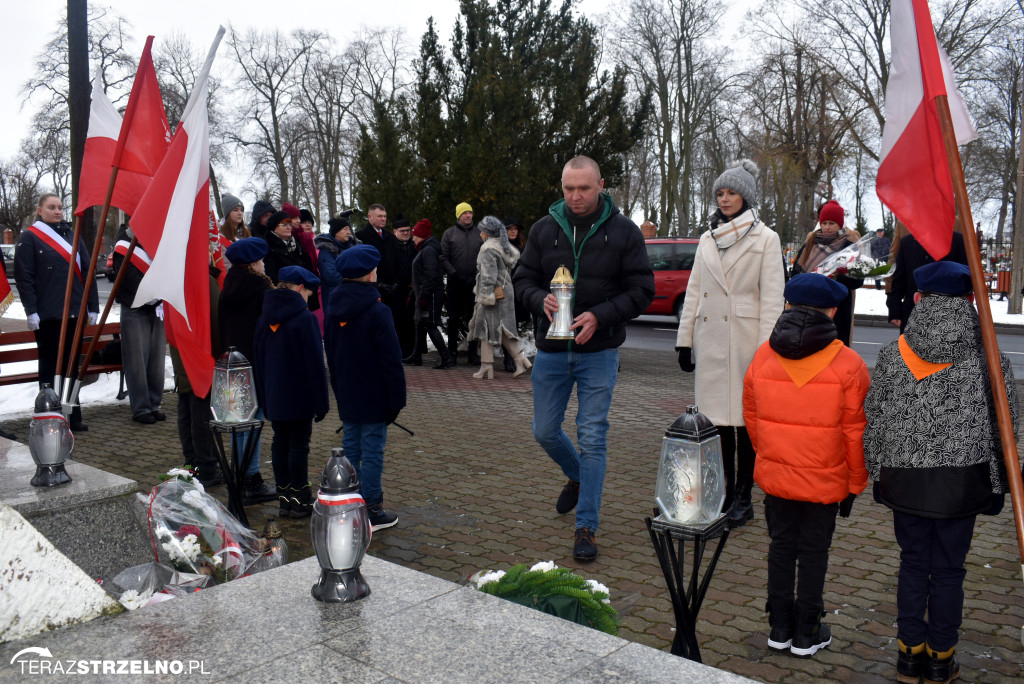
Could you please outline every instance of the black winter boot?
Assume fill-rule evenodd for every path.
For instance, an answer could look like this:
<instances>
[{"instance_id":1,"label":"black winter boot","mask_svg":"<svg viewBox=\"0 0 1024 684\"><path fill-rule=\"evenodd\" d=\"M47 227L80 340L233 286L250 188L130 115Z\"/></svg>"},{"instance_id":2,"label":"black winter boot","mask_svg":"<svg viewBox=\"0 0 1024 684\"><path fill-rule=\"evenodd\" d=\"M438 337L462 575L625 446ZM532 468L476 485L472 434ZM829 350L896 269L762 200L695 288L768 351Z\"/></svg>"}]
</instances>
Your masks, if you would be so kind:
<instances>
[{"instance_id":1,"label":"black winter boot","mask_svg":"<svg viewBox=\"0 0 1024 684\"><path fill-rule=\"evenodd\" d=\"M516 366L515 361L511 355L506 352L503 359L503 367L506 372L516 372Z\"/></svg>"},{"instance_id":2,"label":"black winter boot","mask_svg":"<svg viewBox=\"0 0 1024 684\"><path fill-rule=\"evenodd\" d=\"M260 473L257 472L252 475L246 475L243 481L243 505L247 506L275 500L278 496L277 492L275 487L264 482Z\"/></svg>"},{"instance_id":3,"label":"black winter boot","mask_svg":"<svg viewBox=\"0 0 1024 684\"><path fill-rule=\"evenodd\" d=\"M897 643L898 647L897 670L897 681L907 684L919 684L924 672L928 657L925 651L925 643L910 647L898 639Z\"/></svg>"},{"instance_id":4,"label":"black winter boot","mask_svg":"<svg viewBox=\"0 0 1024 684\"><path fill-rule=\"evenodd\" d=\"M733 504L727 512L728 522L730 528L734 528L741 527L754 517L751 498L752 482L738 482L735 489Z\"/></svg>"},{"instance_id":5,"label":"black winter boot","mask_svg":"<svg viewBox=\"0 0 1024 684\"><path fill-rule=\"evenodd\" d=\"M293 496L289 499L291 504L290 517L296 519L307 518L311 516L313 503L312 493L310 485L308 483L299 489L292 489Z\"/></svg>"},{"instance_id":6,"label":"black winter boot","mask_svg":"<svg viewBox=\"0 0 1024 684\"><path fill-rule=\"evenodd\" d=\"M278 519L286 519L291 517L291 513L292 507L291 498L295 493L289 486L277 487L279 507Z\"/></svg>"},{"instance_id":7,"label":"black winter boot","mask_svg":"<svg viewBox=\"0 0 1024 684\"><path fill-rule=\"evenodd\" d=\"M947 684L960 676L960 667L954 647L942 652L936 652L930 646L926 646L927 661L924 668L924 684Z\"/></svg>"}]
</instances>

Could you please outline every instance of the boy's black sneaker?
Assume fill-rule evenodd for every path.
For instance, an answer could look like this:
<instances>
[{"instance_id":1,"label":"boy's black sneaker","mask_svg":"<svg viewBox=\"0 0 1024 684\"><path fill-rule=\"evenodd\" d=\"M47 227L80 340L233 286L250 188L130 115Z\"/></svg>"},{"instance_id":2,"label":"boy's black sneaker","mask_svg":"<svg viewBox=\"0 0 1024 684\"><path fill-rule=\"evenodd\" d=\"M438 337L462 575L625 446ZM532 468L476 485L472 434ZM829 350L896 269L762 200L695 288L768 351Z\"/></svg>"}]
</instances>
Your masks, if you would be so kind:
<instances>
[{"instance_id":1,"label":"boy's black sneaker","mask_svg":"<svg viewBox=\"0 0 1024 684\"><path fill-rule=\"evenodd\" d=\"M580 483L568 480L558 498L556 505L556 512L559 514L565 514L575 508L578 502Z\"/></svg>"},{"instance_id":2,"label":"boy's black sneaker","mask_svg":"<svg viewBox=\"0 0 1024 684\"><path fill-rule=\"evenodd\" d=\"M595 532L585 527L575 529L575 538L573 554L573 558L578 561L587 562L593 561L597 556L597 550Z\"/></svg>"},{"instance_id":3,"label":"boy's black sneaker","mask_svg":"<svg viewBox=\"0 0 1024 684\"><path fill-rule=\"evenodd\" d=\"M384 509L383 503L367 507L371 525L371 531L375 531L396 525L398 521L398 515Z\"/></svg>"},{"instance_id":4,"label":"boy's black sneaker","mask_svg":"<svg viewBox=\"0 0 1024 684\"><path fill-rule=\"evenodd\" d=\"M927 661L924 668L924 684L947 684L960 676L960 666L955 653L955 647L943 652L937 652L926 645Z\"/></svg>"},{"instance_id":5,"label":"boy's black sneaker","mask_svg":"<svg viewBox=\"0 0 1024 684\"><path fill-rule=\"evenodd\" d=\"M770 634L767 644L769 648L775 651L789 651L793 641L792 628L791 624L772 626Z\"/></svg>"},{"instance_id":6,"label":"boy's black sneaker","mask_svg":"<svg viewBox=\"0 0 1024 684\"><path fill-rule=\"evenodd\" d=\"M800 657L809 657L831 644L831 634L828 626L819 622L812 626L808 625L798 629L790 647L791 654Z\"/></svg>"},{"instance_id":7,"label":"boy's black sneaker","mask_svg":"<svg viewBox=\"0 0 1024 684\"><path fill-rule=\"evenodd\" d=\"M913 647L906 646L899 638L897 642L898 647L897 670L897 681L906 684L919 684L924 672L927 656L923 642Z\"/></svg>"}]
</instances>

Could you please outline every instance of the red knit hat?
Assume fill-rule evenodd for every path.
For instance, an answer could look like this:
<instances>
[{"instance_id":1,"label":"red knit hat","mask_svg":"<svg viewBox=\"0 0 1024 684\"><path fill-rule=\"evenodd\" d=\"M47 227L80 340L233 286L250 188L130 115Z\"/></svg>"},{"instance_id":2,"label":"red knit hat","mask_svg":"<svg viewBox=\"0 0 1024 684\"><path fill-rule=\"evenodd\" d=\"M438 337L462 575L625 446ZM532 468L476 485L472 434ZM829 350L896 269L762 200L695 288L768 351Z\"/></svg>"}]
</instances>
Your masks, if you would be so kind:
<instances>
[{"instance_id":1,"label":"red knit hat","mask_svg":"<svg viewBox=\"0 0 1024 684\"><path fill-rule=\"evenodd\" d=\"M428 219L425 218L418 221L412 229L412 234L417 237L425 239L430 237L432 233L432 222Z\"/></svg>"},{"instance_id":2,"label":"red knit hat","mask_svg":"<svg viewBox=\"0 0 1024 684\"><path fill-rule=\"evenodd\" d=\"M290 203L284 202L281 207L281 211L286 212L290 218L299 218L301 213L299 209Z\"/></svg>"},{"instance_id":3,"label":"red knit hat","mask_svg":"<svg viewBox=\"0 0 1024 684\"><path fill-rule=\"evenodd\" d=\"M836 200L829 200L821 209L819 215L819 222L828 221L833 221L843 228L845 217L845 211Z\"/></svg>"}]
</instances>

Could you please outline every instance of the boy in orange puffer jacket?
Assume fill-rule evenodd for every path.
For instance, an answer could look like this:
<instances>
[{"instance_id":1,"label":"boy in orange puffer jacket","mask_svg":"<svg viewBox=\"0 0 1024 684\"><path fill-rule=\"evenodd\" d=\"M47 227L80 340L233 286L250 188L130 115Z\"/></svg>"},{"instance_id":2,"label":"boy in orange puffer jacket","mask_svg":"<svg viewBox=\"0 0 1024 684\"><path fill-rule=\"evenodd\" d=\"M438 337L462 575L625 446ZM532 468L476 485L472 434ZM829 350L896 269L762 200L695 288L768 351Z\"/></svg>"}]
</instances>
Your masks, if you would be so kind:
<instances>
[{"instance_id":1,"label":"boy in orange puffer jacket","mask_svg":"<svg viewBox=\"0 0 1024 684\"><path fill-rule=\"evenodd\" d=\"M870 381L868 370L858 354L838 340L833 317L848 288L819 274L800 274L789 281L784 292L787 304L768 341L757 350L744 378L743 417L757 455L754 478L765 494L765 517L771 539L768 560L768 610L771 629L768 647L807 658L831 643L830 628L820 622L824 613L823 590L836 514L848 518L855 496L865 489L868 479L863 456L862 435L866 425L863 403ZM795 574L799 563L799 583Z\"/></svg>"}]
</instances>

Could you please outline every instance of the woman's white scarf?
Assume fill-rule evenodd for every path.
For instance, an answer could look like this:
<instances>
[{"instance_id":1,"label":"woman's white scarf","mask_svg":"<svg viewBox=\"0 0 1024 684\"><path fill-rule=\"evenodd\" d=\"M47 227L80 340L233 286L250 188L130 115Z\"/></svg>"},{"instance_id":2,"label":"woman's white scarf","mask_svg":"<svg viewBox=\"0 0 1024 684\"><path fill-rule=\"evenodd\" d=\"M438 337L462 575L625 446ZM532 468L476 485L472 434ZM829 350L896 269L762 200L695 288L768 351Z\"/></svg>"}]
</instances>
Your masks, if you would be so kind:
<instances>
[{"instance_id":1,"label":"woman's white scarf","mask_svg":"<svg viewBox=\"0 0 1024 684\"><path fill-rule=\"evenodd\" d=\"M747 211L734 218L732 221L720 223L717 227L712 230L712 236L716 242L717 246L719 250L725 250L733 245L750 231L757 220L752 211L748 209Z\"/></svg>"}]
</instances>

